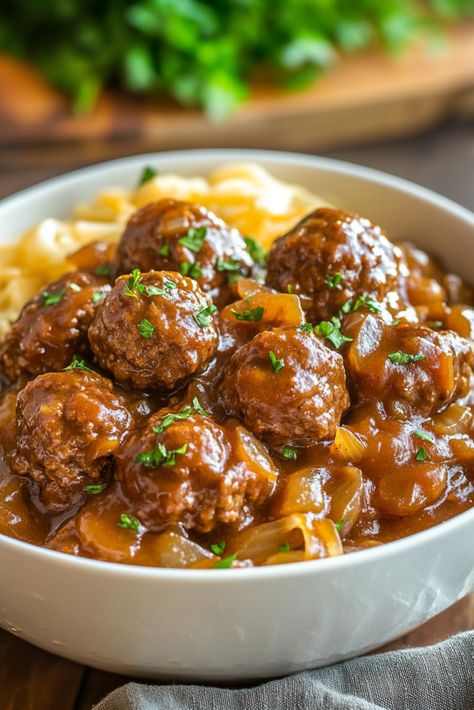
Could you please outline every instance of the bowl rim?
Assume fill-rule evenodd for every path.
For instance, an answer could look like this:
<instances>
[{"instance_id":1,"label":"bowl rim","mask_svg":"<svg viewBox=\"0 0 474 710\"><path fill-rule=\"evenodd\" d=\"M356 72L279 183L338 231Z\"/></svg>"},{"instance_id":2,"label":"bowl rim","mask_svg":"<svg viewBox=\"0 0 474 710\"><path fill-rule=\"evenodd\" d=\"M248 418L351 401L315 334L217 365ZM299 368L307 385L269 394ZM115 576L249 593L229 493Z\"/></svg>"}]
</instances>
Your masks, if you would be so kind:
<instances>
[{"instance_id":1,"label":"bowl rim","mask_svg":"<svg viewBox=\"0 0 474 710\"><path fill-rule=\"evenodd\" d=\"M384 557L389 560L392 556L454 531L468 523L474 523L474 507L443 522L400 539L358 551L334 557L258 567L225 569L193 569L167 568L112 562L77 556L43 547L0 533L0 546L33 557L72 568L84 569L101 574L142 579L153 579L171 582L184 579L188 582L204 583L210 580L229 583L245 582L249 579L270 579L317 574L365 565ZM0 215L4 208L19 208L32 197L39 197L58 187L70 187L93 174L107 173L111 168L123 166L142 165L147 161L171 161L196 163L210 159L226 162L257 162L261 160L279 167L302 167L325 170L350 177L380 184L392 190L409 194L418 199L449 212L474 227L474 213L466 207L425 187L386 172L345 161L302 153L272 150L225 148L212 149L194 149L143 153L101 162L68 172L30 186L0 200Z\"/></svg>"}]
</instances>

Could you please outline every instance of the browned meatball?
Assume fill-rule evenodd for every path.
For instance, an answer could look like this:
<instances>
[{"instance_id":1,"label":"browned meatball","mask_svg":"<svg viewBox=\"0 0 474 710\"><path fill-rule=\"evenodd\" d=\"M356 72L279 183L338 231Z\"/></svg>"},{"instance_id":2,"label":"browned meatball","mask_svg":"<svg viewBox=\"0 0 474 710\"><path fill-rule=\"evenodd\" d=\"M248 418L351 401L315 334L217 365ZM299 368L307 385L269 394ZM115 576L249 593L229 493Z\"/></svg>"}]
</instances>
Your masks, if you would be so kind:
<instances>
[{"instance_id":1,"label":"browned meatball","mask_svg":"<svg viewBox=\"0 0 474 710\"><path fill-rule=\"evenodd\" d=\"M69 365L74 354L81 353L87 342L87 331L97 306L105 293L111 287L103 285L95 278L89 274L79 271L62 277L46 287L32 300L25 305L18 319L7 334L0 348L0 356L1 368L12 382L23 374L35 375L50 371L59 371Z\"/></svg>"},{"instance_id":2,"label":"browned meatball","mask_svg":"<svg viewBox=\"0 0 474 710\"><path fill-rule=\"evenodd\" d=\"M122 397L115 392L110 381L94 372L76 369L65 372L43 374L28 383L18 395L16 408L17 424L17 443L16 450L11 457L11 466L14 472L29 476L40 485L40 500L49 511L55 512L75 504L85 484L97 481L111 456L117 449L125 433L131 427L131 417Z\"/></svg>"},{"instance_id":3,"label":"browned meatball","mask_svg":"<svg viewBox=\"0 0 474 710\"><path fill-rule=\"evenodd\" d=\"M345 346L345 358L349 381L354 395L359 402L378 400L383 401L387 409L393 414L409 415L414 411L426 416L454 400L467 394L470 388L474 355L470 342L451 331L438 332L422 325L403 323L388 326L379 316L358 314L345 325L345 334L354 340Z\"/></svg>"},{"instance_id":4,"label":"browned meatball","mask_svg":"<svg viewBox=\"0 0 474 710\"><path fill-rule=\"evenodd\" d=\"M156 270L172 270L197 279L199 286L221 305L230 300L229 281L238 275L248 276L254 264L248 252L245 242L237 230L230 228L213 213L198 205L171 199L165 199L140 209L132 215L121 238L118 249L118 273L129 273L136 267L143 271Z\"/></svg>"},{"instance_id":5,"label":"browned meatball","mask_svg":"<svg viewBox=\"0 0 474 710\"><path fill-rule=\"evenodd\" d=\"M189 377L204 369L216 350L218 338L212 313L216 310L208 296L204 294L195 281L174 272L150 272L142 274L136 269L132 275L119 277L112 290L103 301L89 330L90 344L101 366L112 373L117 381L138 390L152 389L172 390Z\"/></svg>"},{"instance_id":6,"label":"browned meatball","mask_svg":"<svg viewBox=\"0 0 474 710\"><path fill-rule=\"evenodd\" d=\"M293 443L303 445L333 437L342 415L349 405L342 357L325 346L317 336L300 328L276 328L256 335L251 342L240 347L233 355L226 369L219 388L227 413L241 417L245 425L255 434L264 438L273 445Z\"/></svg>"},{"instance_id":7,"label":"browned meatball","mask_svg":"<svg viewBox=\"0 0 474 710\"><path fill-rule=\"evenodd\" d=\"M151 417L145 428L132 434L118 453L116 460L116 474L141 523L148 527L159 528L170 523L182 523L186 528L205 533L222 524L245 524L250 522L253 509L264 501L273 489L276 478L276 471L269 457L258 449L259 445L247 431L225 428L189 407L179 410L164 410ZM170 413L181 417L169 423Z\"/></svg>"},{"instance_id":8,"label":"browned meatball","mask_svg":"<svg viewBox=\"0 0 474 710\"><path fill-rule=\"evenodd\" d=\"M383 234L378 226L373 225L367 220L347 212L328 208L320 208L306 217L288 233L275 241L269 253L267 282L271 287L283 292L291 288L293 292L311 298L311 305L307 313L308 320L315 322L328 319L337 313L346 301L361 294L381 301L390 291L397 291L399 252Z\"/></svg>"}]
</instances>

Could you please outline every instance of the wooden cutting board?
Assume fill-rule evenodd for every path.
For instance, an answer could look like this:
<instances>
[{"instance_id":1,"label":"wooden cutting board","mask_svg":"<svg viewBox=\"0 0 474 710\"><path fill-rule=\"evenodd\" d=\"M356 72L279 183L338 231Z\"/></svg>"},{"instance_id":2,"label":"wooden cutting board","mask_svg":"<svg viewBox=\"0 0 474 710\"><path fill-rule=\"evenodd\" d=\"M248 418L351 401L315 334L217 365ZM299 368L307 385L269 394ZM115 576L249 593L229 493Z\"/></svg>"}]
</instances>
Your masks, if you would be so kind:
<instances>
[{"instance_id":1,"label":"wooden cutting board","mask_svg":"<svg viewBox=\"0 0 474 710\"><path fill-rule=\"evenodd\" d=\"M211 123L199 112L183 110L171 101L142 101L124 94L104 93L95 111L88 116L73 116L65 99L50 88L34 69L8 57L0 56L0 145L30 145L77 142L120 144L129 152L152 149L223 146L274 147L285 149L312 149L408 134L421 131L452 115L474 116L474 23L463 23L452 27L447 36L444 51L433 54L426 45L417 46L396 60L374 51L343 58L312 87L304 92L287 94L263 83L254 87L251 100L231 118L221 123Z\"/></svg>"}]
</instances>

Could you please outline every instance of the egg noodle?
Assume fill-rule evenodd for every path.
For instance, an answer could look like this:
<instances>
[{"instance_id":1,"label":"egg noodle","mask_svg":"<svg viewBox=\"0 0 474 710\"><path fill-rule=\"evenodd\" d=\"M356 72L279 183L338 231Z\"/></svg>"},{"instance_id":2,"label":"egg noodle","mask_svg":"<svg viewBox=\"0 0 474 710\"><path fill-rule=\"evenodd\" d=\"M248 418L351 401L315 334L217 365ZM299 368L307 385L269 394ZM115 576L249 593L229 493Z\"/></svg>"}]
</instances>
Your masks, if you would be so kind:
<instances>
[{"instance_id":1,"label":"egg noodle","mask_svg":"<svg viewBox=\"0 0 474 710\"><path fill-rule=\"evenodd\" d=\"M70 219L62 220L47 218L25 233L16 244L0 247L0 335L5 333L25 302L34 296L43 286L74 267L68 259L69 255L85 245L94 241L117 242L130 216L136 209L166 197L192 201L205 206L243 234L252 236L267 250L275 238L287 231L310 210L322 204L322 200L299 186L288 184L275 178L257 164L244 163L222 166L208 176L186 178L173 174L160 174L135 189L108 188L98 193L91 203L79 204Z\"/></svg>"}]
</instances>

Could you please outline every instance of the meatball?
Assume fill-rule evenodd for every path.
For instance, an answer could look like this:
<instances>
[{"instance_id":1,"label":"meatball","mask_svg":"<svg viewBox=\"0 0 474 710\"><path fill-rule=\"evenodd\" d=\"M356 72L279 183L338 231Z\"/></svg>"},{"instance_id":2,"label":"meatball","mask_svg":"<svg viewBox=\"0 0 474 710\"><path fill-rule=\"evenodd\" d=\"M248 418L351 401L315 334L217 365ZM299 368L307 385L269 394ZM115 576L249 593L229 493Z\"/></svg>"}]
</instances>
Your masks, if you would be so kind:
<instances>
[{"instance_id":1,"label":"meatball","mask_svg":"<svg viewBox=\"0 0 474 710\"><path fill-rule=\"evenodd\" d=\"M345 334L353 338L352 342L345 346L345 360L351 389L358 403L375 400L382 401L392 415L408 416L417 413L427 416L469 392L474 356L470 342L451 331L438 332L423 325L404 323L389 326L379 316L358 314L353 323L345 324Z\"/></svg>"},{"instance_id":2,"label":"meatball","mask_svg":"<svg viewBox=\"0 0 474 710\"><path fill-rule=\"evenodd\" d=\"M120 240L117 256L119 274L131 272L135 268L145 271L154 270L173 270L197 279L200 287L222 306L231 299L228 283L236 275L248 276L254 266L244 240L237 230L229 228L222 220L201 206L171 199L165 199L145 206L132 215Z\"/></svg>"},{"instance_id":3,"label":"meatball","mask_svg":"<svg viewBox=\"0 0 474 710\"><path fill-rule=\"evenodd\" d=\"M81 353L87 343L87 331L97 306L104 294L110 287L101 284L99 280L84 272L78 271L60 278L46 287L33 299L24 306L18 319L7 334L0 348L0 366L11 381L18 379L22 374L35 375L50 371L59 371L69 365L74 354Z\"/></svg>"},{"instance_id":4,"label":"meatball","mask_svg":"<svg viewBox=\"0 0 474 710\"><path fill-rule=\"evenodd\" d=\"M397 248L392 245L377 226L352 213L321 207L306 217L289 232L274 242L268 256L267 285L285 293L290 288L296 294L309 298L311 304L307 313L308 319L313 322L328 319L336 314L346 301L362 294L378 300L383 299L389 292L397 290L400 258Z\"/></svg>"},{"instance_id":5,"label":"meatball","mask_svg":"<svg viewBox=\"0 0 474 710\"><path fill-rule=\"evenodd\" d=\"M29 476L39 484L41 501L47 510L56 512L75 504L85 484L97 481L131 424L131 417L122 397L115 392L110 381L94 372L74 369L64 372L43 374L28 383L18 394L16 409L17 427L17 441L16 450L11 457L11 468L17 474Z\"/></svg>"},{"instance_id":6,"label":"meatball","mask_svg":"<svg viewBox=\"0 0 474 710\"><path fill-rule=\"evenodd\" d=\"M190 406L180 411L163 410L151 417L145 428L132 434L118 453L116 460L116 475L141 523L148 527L159 528L171 523L180 523L186 528L205 533L222 524L247 524L251 518L252 510L263 502L273 490L276 472L268 456L259 450L259 445L250 434L224 428ZM249 444L248 437L252 438L254 445Z\"/></svg>"},{"instance_id":7,"label":"meatball","mask_svg":"<svg viewBox=\"0 0 474 710\"><path fill-rule=\"evenodd\" d=\"M345 375L342 357L324 345L317 336L300 328L276 328L256 335L251 342L238 348L231 358L219 387L220 394L228 414L239 416L254 434L265 439L272 445L293 444L307 445L315 441L331 439L334 435L342 415L349 405L349 399L345 384Z\"/></svg>"},{"instance_id":8,"label":"meatball","mask_svg":"<svg viewBox=\"0 0 474 710\"><path fill-rule=\"evenodd\" d=\"M195 281L174 272L150 272L143 274L135 269L132 275L118 277L114 287L104 300L95 317L89 330L89 340L93 351L101 366L110 372L118 382L138 390L152 389L171 391L189 377L203 370L216 351L218 337L212 314L216 310L208 296L204 294Z\"/></svg>"}]
</instances>

